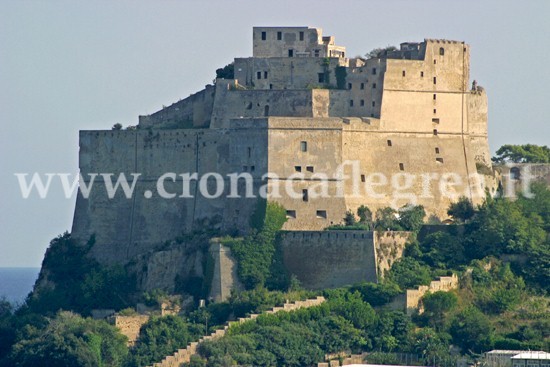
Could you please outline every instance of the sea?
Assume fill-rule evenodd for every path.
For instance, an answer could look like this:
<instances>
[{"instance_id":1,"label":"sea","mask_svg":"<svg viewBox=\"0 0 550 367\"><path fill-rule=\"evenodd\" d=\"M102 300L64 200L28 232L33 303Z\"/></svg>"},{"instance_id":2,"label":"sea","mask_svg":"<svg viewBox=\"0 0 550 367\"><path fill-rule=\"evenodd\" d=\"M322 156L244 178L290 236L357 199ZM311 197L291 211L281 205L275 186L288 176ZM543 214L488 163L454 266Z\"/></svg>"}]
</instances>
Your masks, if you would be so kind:
<instances>
[{"instance_id":1,"label":"sea","mask_svg":"<svg viewBox=\"0 0 550 367\"><path fill-rule=\"evenodd\" d=\"M36 280L39 274L40 268L14 268L0 267L0 299L5 298L13 304L15 305L19 305L23 303L26 297L31 291Z\"/></svg>"}]
</instances>

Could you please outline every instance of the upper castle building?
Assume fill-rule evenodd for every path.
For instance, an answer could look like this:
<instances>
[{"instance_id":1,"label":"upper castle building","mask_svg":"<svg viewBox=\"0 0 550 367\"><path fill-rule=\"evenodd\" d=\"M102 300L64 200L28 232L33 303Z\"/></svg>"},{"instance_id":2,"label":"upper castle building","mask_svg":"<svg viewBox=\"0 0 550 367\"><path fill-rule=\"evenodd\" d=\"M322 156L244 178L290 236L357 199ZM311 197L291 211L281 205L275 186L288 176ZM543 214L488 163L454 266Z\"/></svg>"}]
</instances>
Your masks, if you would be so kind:
<instances>
[{"instance_id":1,"label":"upper castle building","mask_svg":"<svg viewBox=\"0 0 550 367\"><path fill-rule=\"evenodd\" d=\"M253 198L226 197L231 187L226 175L248 173L254 178L254 193L266 184L271 200L281 203L287 210L286 230L318 230L340 222L347 211L366 205L373 211L388 206L400 207L409 203L423 205L429 214L445 219L449 203L464 195L476 203L481 202L486 189L493 190L492 171L487 135L487 97L485 91L470 80L470 48L465 42L432 39L401 44L399 50L386 50L369 59L349 58L344 47L336 45L334 37L322 35L321 29L305 27L253 27L252 57L235 58L233 79L220 79L200 91L153 114L140 117L136 130L80 131L80 169L86 181L88 173L141 173L134 196L129 200L119 193L111 200L97 179L89 199L78 195L72 232L75 237L85 240L96 233L95 257L106 262L127 261L163 242L210 222L225 229L246 229L257 200ZM165 192L177 194L169 200L158 196L158 178L167 173L197 173L199 178L217 172L224 177L224 195L212 199L201 194L196 181L189 182L190 197L181 197L183 182L180 176L163 180ZM323 174L327 176L325 197L316 197ZM216 192L214 176L210 176L211 193ZM244 193L245 185L239 181L239 192ZM292 186L292 193L281 188Z\"/></svg>"}]
</instances>

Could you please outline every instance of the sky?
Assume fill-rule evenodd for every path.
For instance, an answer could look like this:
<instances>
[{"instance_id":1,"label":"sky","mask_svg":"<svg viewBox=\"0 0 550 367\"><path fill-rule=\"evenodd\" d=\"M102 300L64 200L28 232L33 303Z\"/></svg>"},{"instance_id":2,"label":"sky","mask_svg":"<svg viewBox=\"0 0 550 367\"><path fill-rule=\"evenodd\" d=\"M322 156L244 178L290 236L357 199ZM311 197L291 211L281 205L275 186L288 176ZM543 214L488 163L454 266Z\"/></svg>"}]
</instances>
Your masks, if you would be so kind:
<instances>
[{"instance_id":1,"label":"sky","mask_svg":"<svg viewBox=\"0 0 550 367\"><path fill-rule=\"evenodd\" d=\"M56 184L43 200L35 192L24 199L14 173L78 173L78 130L108 129L117 122L124 126L137 124L138 116L152 113L201 89L213 80L216 70L238 57L252 56L252 26L311 26L323 28L323 35L335 35L337 44L345 46L349 56L363 55L374 48L427 38L442 38L463 41L471 45L471 77L487 90L489 101L489 142L493 152L503 144L532 144L550 145L550 68L548 64L550 57L550 0L457 0L305 1L293 0L261 1L257 0L189 1L105 1L5 0L0 3L0 221L0 267L39 267L50 240L71 228L75 197L66 198L60 186Z\"/></svg>"}]
</instances>

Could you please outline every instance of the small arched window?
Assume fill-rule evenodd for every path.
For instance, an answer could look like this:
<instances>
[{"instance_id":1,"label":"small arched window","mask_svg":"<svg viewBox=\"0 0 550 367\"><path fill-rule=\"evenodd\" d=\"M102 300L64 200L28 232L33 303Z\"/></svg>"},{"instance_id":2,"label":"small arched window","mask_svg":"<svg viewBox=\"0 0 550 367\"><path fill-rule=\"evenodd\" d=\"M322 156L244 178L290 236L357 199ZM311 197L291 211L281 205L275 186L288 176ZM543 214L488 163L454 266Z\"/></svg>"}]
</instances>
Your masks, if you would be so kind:
<instances>
[{"instance_id":1,"label":"small arched window","mask_svg":"<svg viewBox=\"0 0 550 367\"><path fill-rule=\"evenodd\" d=\"M511 179L515 180L519 180L521 179L521 175L520 170L518 167L512 167L510 170Z\"/></svg>"},{"instance_id":2,"label":"small arched window","mask_svg":"<svg viewBox=\"0 0 550 367\"><path fill-rule=\"evenodd\" d=\"M442 47L440 47L439 51L439 55L443 56L445 52L444 48Z\"/></svg>"}]
</instances>

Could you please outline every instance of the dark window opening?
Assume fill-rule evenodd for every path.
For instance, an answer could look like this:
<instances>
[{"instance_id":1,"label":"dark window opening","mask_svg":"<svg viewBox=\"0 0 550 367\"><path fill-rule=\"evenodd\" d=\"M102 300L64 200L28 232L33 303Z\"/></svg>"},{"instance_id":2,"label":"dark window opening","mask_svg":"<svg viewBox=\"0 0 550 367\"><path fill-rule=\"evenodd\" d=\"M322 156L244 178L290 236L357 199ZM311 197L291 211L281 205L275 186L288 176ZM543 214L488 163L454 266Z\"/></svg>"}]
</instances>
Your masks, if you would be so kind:
<instances>
[{"instance_id":1,"label":"dark window opening","mask_svg":"<svg viewBox=\"0 0 550 367\"><path fill-rule=\"evenodd\" d=\"M376 89L376 83L373 83L372 86L373 89Z\"/></svg>"},{"instance_id":2,"label":"dark window opening","mask_svg":"<svg viewBox=\"0 0 550 367\"><path fill-rule=\"evenodd\" d=\"M348 89L351 90L352 88L352 83L348 83Z\"/></svg>"},{"instance_id":3,"label":"dark window opening","mask_svg":"<svg viewBox=\"0 0 550 367\"><path fill-rule=\"evenodd\" d=\"M253 172L255 171L255 166L253 165L251 166L250 167L250 171Z\"/></svg>"},{"instance_id":4,"label":"dark window opening","mask_svg":"<svg viewBox=\"0 0 550 367\"><path fill-rule=\"evenodd\" d=\"M257 79L261 79L261 74L262 74L259 70L257 73Z\"/></svg>"},{"instance_id":5,"label":"dark window opening","mask_svg":"<svg viewBox=\"0 0 550 367\"><path fill-rule=\"evenodd\" d=\"M438 154L440 153L440 148L438 147L435 148L435 153Z\"/></svg>"},{"instance_id":6,"label":"dark window opening","mask_svg":"<svg viewBox=\"0 0 550 367\"><path fill-rule=\"evenodd\" d=\"M320 52L317 48L315 51L314 49L314 55L315 57L319 57L320 56Z\"/></svg>"},{"instance_id":7,"label":"dark window opening","mask_svg":"<svg viewBox=\"0 0 550 367\"><path fill-rule=\"evenodd\" d=\"M306 141L302 141L300 144L301 150L302 152L306 152L307 150L307 143Z\"/></svg>"},{"instance_id":8,"label":"dark window opening","mask_svg":"<svg viewBox=\"0 0 550 367\"><path fill-rule=\"evenodd\" d=\"M433 130L433 135L437 136L438 134L438 130L436 129Z\"/></svg>"},{"instance_id":9,"label":"dark window opening","mask_svg":"<svg viewBox=\"0 0 550 367\"><path fill-rule=\"evenodd\" d=\"M402 72L402 76L405 77L406 76L406 72L404 69Z\"/></svg>"},{"instance_id":10,"label":"dark window opening","mask_svg":"<svg viewBox=\"0 0 550 367\"><path fill-rule=\"evenodd\" d=\"M510 170L510 174L512 179L514 180L518 180L521 179L521 173L519 168L517 167L512 167Z\"/></svg>"},{"instance_id":11,"label":"dark window opening","mask_svg":"<svg viewBox=\"0 0 550 367\"><path fill-rule=\"evenodd\" d=\"M302 172L302 170L301 166L295 166L294 168L296 172Z\"/></svg>"},{"instance_id":12,"label":"dark window opening","mask_svg":"<svg viewBox=\"0 0 550 367\"><path fill-rule=\"evenodd\" d=\"M320 83L324 83L325 81L325 74L323 73L318 73L318 82Z\"/></svg>"},{"instance_id":13,"label":"dark window opening","mask_svg":"<svg viewBox=\"0 0 550 367\"><path fill-rule=\"evenodd\" d=\"M445 51L443 47L440 47L439 51L439 55L443 56L445 53Z\"/></svg>"},{"instance_id":14,"label":"dark window opening","mask_svg":"<svg viewBox=\"0 0 550 367\"><path fill-rule=\"evenodd\" d=\"M433 77L433 84L437 84L437 78L435 77Z\"/></svg>"},{"instance_id":15,"label":"dark window opening","mask_svg":"<svg viewBox=\"0 0 550 367\"><path fill-rule=\"evenodd\" d=\"M248 157L250 158L251 156L252 148L250 147L247 148Z\"/></svg>"},{"instance_id":16,"label":"dark window opening","mask_svg":"<svg viewBox=\"0 0 550 367\"><path fill-rule=\"evenodd\" d=\"M303 41L304 39L304 32L302 31L300 32L299 33L299 37L300 41Z\"/></svg>"},{"instance_id":17,"label":"dark window opening","mask_svg":"<svg viewBox=\"0 0 550 367\"><path fill-rule=\"evenodd\" d=\"M278 31L280 32L277 32L277 40L282 40L282 32Z\"/></svg>"},{"instance_id":18,"label":"dark window opening","mask_svg":"<svg viewBox=\"0 0 550 367\"><path fill-rule=\"evenodd\" d=\"M422 70L420 73L420 77L424 77L424 73Z\"/></svg>"},{"instance_id":19,"label":"dark window opening","mask_svg":"<svg viewBox=\"0 0 550 367\"><path fill-rule=\"evenodd\" d=\"M294 210L287 210L286 213L286 217L289 218L296 218L296 211Z\"/></svg>"},{"instance_id":20,"label":"dark window opening","mask_svg":"<svg viewBox=\"0 0 550 367\"><path fill-rule=\"evenodd\" d=\"M269 105L266 105L264 108L264 115L265 117L269 116Z\"/></svg>"},{"instance_id":21,"label":"dark window opening","mask_svg":"<svg viewBox=\"0 0 550 367\"><path fill-rule=\"evenodd\" d=\"M273 89L273 84L270 84L269 87L269 89Z\"/></svg>"},{"instance_id":22,"label":"dark window opening","mask_svg":"<svg viewBox=\"0 0 550 367\"><path fill-rule=\"evenodd\" d=\"M314 171L314 167L312 166L307 166L306 169L307 171L313 173Z\"/></svg>"},{"instance_id":23,"label":"dark window opening","mask_svg":"<svg viewBox=\"0 0 550 367\"><path fill-rule=\"evenodd\" d=\"M360 84L360 89L363 90L365 89L365 84L363 83Z\"/></svg>"},{"instance_id":24,"label":"dark window opening","mask_svg":"<svg viewBox=\"0 0 550 367\"><path fill-rule=\"evenodd\" d=\"M293 57L294 54L292 49L289 49L288 51L288 55L289 57Z\"/></svg>"},{"instance_id":25,"label":"dark window opening","mask_svg":"<svg viewBox=\"0 0 550 367\"><path fill-rule=\"evenodd\" d=\"M307 189L303 189L302 192L302 199L304 202L308 202L309 200L308 194L308 190Z\"/></svg>"},{"instance_id":26,"label":"dark window opening","mask_svg":"<svg viewBox=\"0 0 550 367\"><path fill-rule=\"evenodd\" d=\"M355 101L351 100L349 102L350 107L353 107L354 106L354 102Z\"/></svg>"},{"instance_id":27,"label":"dark window opening","mask_svg":"<svg viewBox=\"0 0 550 367\"><path fill-rule=\"evenodd\" d=\"M392 141L391 140L387 140L387 144L390 148L392 145Z\"/></svg>"},{"instance_id":28,"label":"dark window opening","mask_svg":"<svg viewBox=\"0 0 550 367\"><path fill-rule=\"evenodd\" d=\"M262 32L261 33L261 38L262 40L266 40L267 36L266 37L266 32L264 31Z\"/></svg>"},{"instance_id":29,"label":"dark window opening","mask_svg":"<svg viewBox=\"0 0 550 367\"><path fill-rule=\"evenodd\" d=\"M363 106L365 105L365 102L362 98L360 101L360 105Z\"/></svg>"},{"instance_id":30,"label":"dark window opening","mask_svg":"<svg viewBox=\"0 0 550 367\"><path fill-rule=\"evenodd\" d=\"M437 60L434 59L434 64L437 64Z\"/></svg>"},{"instance_id":31,"label":"dark window opening","mask_svg":"<svg viewBox=\"0 0 550 367\"><path fill-rule=\"evenodd\" d=\"M376 68L372 68L372 75L376 75Z\"/></svg>"},{"instance_id":32,"label":"dark window opening","mask_svg":"<svg viewBox=\"0 0 550 367\"><path fill-rule=\"evenodd\" d=\"M436 123L439 124L440 123L440 119L438 118L432 118L432 123Z\"/></svg>"},{"instance_id":33,"label":"dark window opening","mask_svg":"<svg viewBox=\"0 0 550 367\"><path fill-rule=\"evenodd\" d=\"M316 217L319 218L326 219L327 217L327 211L325 210L317 210L316 213Z\"/></svg>"},{"instance_id":34,"label":"dark window opening","mask_svg":"<svg viewBox=\"0 0 550 367\"><path fill-rule=\"evenodd\" d=\"M404 171L404 164L403 163L399 163L399 169L402 171Z\"/></svg>"},{"instance_id":35,"label":"dark window opening","mask_svg":"<svg viewBox=\"0 0 550 367\"><path fill-rule=\"evenodd\" d=\"M376 102L374 101L372 101L372 107L375 107Z\"/></svg>"},{"instance_id":36,"label":"dark window opening","mask_svg":"<svg viewBox=\"0 0 550 367\"><path fill-rule=\"evenodd\" d=\"M267 79L268 77L268 72L266 71L264 71L264 79Z\"/></svg>"},{"instance_id":37,"label":"dark window opening","mask_svg":"<svg viewBox=\"0 0 550 367\"><path fill-rule=\"evenodd\" d=\"M435 94L433 94L433 100L436 100L437 99L437 95Z\"/></svg>"},{"instance_id":38,"label":"dark window opening","mask_svg":"<svg viewBox=\"0 0 550 367\"><path fill-rule=\"evenodd\" d=\"M436 114L437 113L437 109L433 109L433 113Z\"/></svg>"},{"instance_id":39,"label":"dark window opening","mask_svg":"<svg viewBox=\"0 0 550 367\"><path fill-rule=\"evenodd\" d=\"M366 178L364 174L361 174L361 182L364 182L362 183L366 182Z\"/></svg>"},{"instance_id":40,"label":"dark window opening","mask_svg":"<svg viewBox=\"0 0 550 367\"><path fill-rule=\"evenodd\" d=\"M436 161L440 163L444 163L444 162L443 158L436 158Z\"/></svg>"}]
</instances>

